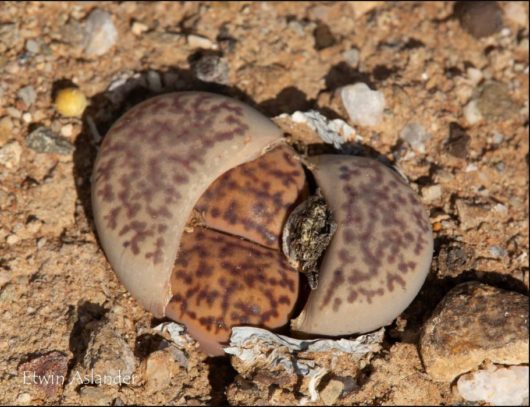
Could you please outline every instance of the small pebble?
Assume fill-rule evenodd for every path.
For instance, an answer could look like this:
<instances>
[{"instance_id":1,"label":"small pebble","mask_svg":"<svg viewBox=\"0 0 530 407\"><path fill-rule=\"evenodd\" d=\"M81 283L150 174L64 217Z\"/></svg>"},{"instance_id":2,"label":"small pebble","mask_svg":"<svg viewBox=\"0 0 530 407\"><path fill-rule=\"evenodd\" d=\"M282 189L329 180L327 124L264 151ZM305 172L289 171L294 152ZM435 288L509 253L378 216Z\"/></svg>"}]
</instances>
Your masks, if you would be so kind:
<instances>
[{"instance_id":1,"label":"small pebble","mask_svg":"<svg viewBox=\"0 0 530 407\"><path fill-rule=\"evenodd\" d=\"M456 123L452 122L449 127L449 136L447 140L444 145L444 149L451 155L458 158L465 159L468 154L468 145L470 140L470 136L465 132L465 130Z\"/></svg>"},{"instance_id":2,"label":"small pebble","mask_svg":"<svg viewBox=\"0 0 530 407\"><path fill-rule=\"evenodd\" d=\"M148 70L146 77L148 86L151 91L158 93L162 91L162 84L160 75L157 71L150 70L149 72Z\"/></svg>"},{"instance_id":3,"label":"small pebble","mask_svg":"<svg viewBox=\"0 0 530 407\"><path fill-rule=\"evenodd\" d=\"M341 395L344 389L344 383L338 380L332 379L328 383L320 393L320 397L324 404L328 406L334 405Z\"/></svg>"},{"instance_id":4,"label":"small pebble","mask_svg":"<svg viewBox=\"0 0 530 407\"><path fill-rule=\"evenodd\" d=\"M435 222L432 226L433 233L434 232L438 232L442 230L442 224L439 222Z\"/></svg>"},{"instance_id":5,"label":"small pebble","mask_svg":"<svg viewBox=\"0 0 530 407\"><path fill-rule=\"evenodd\" d=\"M17 92L17 97L21 99L27 107L29 107L35 102L37 94L32 86L26 86L22 88L20 88Z\"/></svg>"},{"instance_id":6,"label":"small pebble","mask_svg":"<svg viewBox=\"0 0 530 407\"><path fill-rule=\"evenodd\" d=\"M333 35L328 25L321 22L319 22L313 33L315 41L315 50L321 50L332 46L337 42Z\"/></svg>"},{"instance_id":7,"label":"small pebble","mask_svg":"<svg viewBox=\"0 0 530 407\"><path fill-rule=\"evenodd\" d=\"M477 165L474 163L469 163L463 171L467 173L477 171L478 169Z\"/></svg>"},{"instance_id":8,"label":"small pebble","mask_svg":"<svg viewBox=\"0 0 530 407\"><path fill-rule=\"evenodd\" d=\"M53 398L58 393L65 383L64 380L44 380L44 378L65 378L68 370L68 357L61 352L57 351L52 351L40 356L35 356L30 360L20 365L18 369L20 375L24 372L30 372L30 374L35 375L36 379L31 381L31 385L36 387L43 391L47 398Z\"/></svg>"},{"instance_id":9,"label":"small pebble","mask_svg":"<svg viewBox=\"0 0 530 407\"><path fill-rule=\"evenodd\" d=\"M505 249L499 246L494 245L489 248L489 252L493 257L497 258L501 258L505 256L507 254Z\"/></svg>"},{"instance_id":10,"label":"small pebble","mask_svg":"<svg viewBox=\"0 0 530 407\"><path fill-rule=\"evenodd\" d=\"M24 112L22 116L22 120L27 124L31 123L32 119L32 117L31 113L27 112Z\"/></svg>"},{"instance_id":11,"label":"small pebble","mask_svg":"<svg viewBox=\"0 0 530 407\"><path fill-rule=\"evenodd\" d=\"M373 91L364 83L356 83L356 84L345 86L340 90L340 94L343 105L348 114L350 119L353 123L365 126L374 126L380 123L383 113L385 105L385 99L383 93L379 91Z\"/></svg>"},{"instance_id":12,"label":"small pebble","mask_svg":"<svg viewBox=\"0 0 530 407\"><path fill-rule=\"evenodd\" d=\"M73 18L69 18L67 23L62 25L59 29L59 34L62 41L78 48L83 48L86 40L85 29L83 25L80 22Z\"/></svg>"},{"instance_id":13,"label":"small pebble","mask_svg":"<svg viewBox=\"0 0 530 407\"><path fill-rule=\"evenodd\" d=\"M106 53L116 42L118 37L118 33L113 23L111 14L103 10L95 9L90 14L85 22L84 43L84 50L87 56L100 56Z\"/></svg>"},{"instance_id":14,"label":"small pebble","mask_svg":"<svg viewBox=\"0 0 530 407\"><path fill-rule=\"evenodd\" d=\"M483 119L483 117L479 109L478 108L476 100L472 100L463 108L463 113L467 123L471 125L473 125L479 122Z\"/></svg>"},{"instance_id":15,"label":"small pebble","mask_svg":"<svg viewBox=\"0 0 530 407\"><path fill-rule=\"evenodd\" d=\"M125 404L118 396L117 398L113 400L112 405L113 406L124 406Z\"/></svg>"},{"instance_id":16,"label":"small pebble","mask_svg":"<svg viewBox=\"0 0 530 407\"><path fill-rule=\"evenodd\" d=\"M22 117L22 112L19 110L13 107L7 107L6 110L7 112L12 118L19 119Z\"/></svg>"},{"instance_id":17,"label":"small pebble","mask_svg":"<svg viewBox=\"0 0 530 407\"><path fill-rule=\"evenodd\" d=\"M528 405L529 399L529 389L528 385L529 377L529 366L512 366L506 367L493 365L487 369L475 371L471 373L463 375L457 380L457 389L461 396L466 400L472 402L484 402L499 406L507 406Z\"/></svg>"},{"instance_id":18,"label":"small pebble","mask_svg":"<svg viewBox=\"0 0 530 407\"><path fill-rule=\"evenodd\" d=\"M476 205L471 202L464 201L463 199L456 199L455 205L460 223L460 229L465 230L474 229L480 226L480 223L487 222L490 216L490 210L482 205Z\"/></svg>"},{"instance_id":19,"label":"small pebble","mask_svg":"<svg viewBox=\"0 0 530 407\"><path fill-rule=\"evenodd\" d=\"M525 69L525 65L522 63L514 63L513 67L513 71L519 73L523 72Z\"/></svg>"},{"instance_id":20,"label":"small pebble","mask_svg":"<svg viewBox=\"0 0 530 407\"><path fill-rule=\"evenodd\" d=\"M224 84L228 83L229 66L225 59L217 55L210 54L206 54L201 56L195 61L192 64L192 69L197 78L205 82Z\"/></svg>"},{"instance_id":21,"label":"small pebble","mask_svg":"<svg viewBox=\"0 0 530 407\"><path fill-rule=\"evenodd\" d=\"M17 235L13 234L9 234L6 239L6 243L9 245L13 245L19 242L20 238Z\"/></svg>"},{"instance_id":22,"label":"small pebble","mask_svg":"<svg viewBox=\"0 0 530 407\"><path fill-rule=\"evenodd\" d=\"M61 127L61 135L67 138L71 137L73 133L73 125L71 124L67 124Z\"/></svg>"},{"instance_id":23,"label":"small pebble","mask_svg":"<svg viewBox=\"0 0 530 407\"><path fill-rule=\"evenodd\" d=\"M477 90L479 94L476 99L477 107L481 114L486 120L507 118L516 111L516 106L512 100L507 86L503 83L491 81L485 84Z\"/></svg>"},{"instance_id":24,"label":"small pebble","mask_svg":"<svg viewBox=\"0 0 530 407\"><path fill-rule=\"evenodd\" d=\"M48 128L43 126L41 126L30 133L27 138L27 146L38 153L45 153L70 154L74 149L73 145L67 140L58 135Z\"/></svg>"},{"instance_id":25,"label":"small pebble","mask_svg":"<svg viewBox=\"0 0 530 407\"><path fill-rule=\"evenodd\" d=\"M92 372L96 375L111 377L115 384L129 385L134 384L137 379L134 373L136 369L136 360L133 351L127 342L126 337L120 329L117 329L116 325L108 319L104 319L99 321L97 328L91 332L82 366L85 371ZM109 316L114 319L117 315L114 313Z\"/></svg>"},{"instance_id":26,"label":"small pebble","mask_svg":"<svg viewBox=\"0 0 530 407\"><path fill-rule=\"evenodd\" d=\"M358 67L360 60L360 53L358 49L357 48L353 48L351 49L346 51L341 54L343 58L350 66L354 68Z\"/></svg>"},{"instance_id":27,"label":"small pebble","mask_svg":"<svg viewBox=\"0 0 530 407\"><path fill-rule=\"evenodd\" d=\"M192 48L196 48L207 49L215 50L218 48L216 44L206 37L193 34L187 36L187 41L188 45Z\"/></svg>"},{"instance_id":28,"label":"small pebble","mask_svg":"<svg viewBox=\"0 0 530 407\"><path fill-rule=\"evenodd\" d=\"M322 5L317 5L313 7L311 7L308 11L308 18L311 20L316 21L320 20L321 21L326 21L330 19L330 9L328 6Z\"/></svg>"},{"instance_id":29,"label":"small pebble","mask_svg":"<svg viewBox=\"0 0 530 407\"><path fill-rule=\"evenodd\" d=\"M86 385L81 387L78 391L80 396L84 399L88 399L92 403L95 405L108 405L110 400L105 387L103 386L94 386Z\"/></svg>"},{"instance_id":30,"label":"small pebble","mask_svg":"<svg viewBox=\"0 0 530 407\"><path fill-rule=\"evenodd\" d=\"M11 61L4 66L4 70L8 73L14 75L18 74L20 70L20 67L17 61Z\"/></svg>"},{"instance_id":31,"label":"small pebble","mask_svg":"<svg viewBox=\"0 0 530 407\"><path fill-rule=\"evenodd\" d=\"M501 133L495 132L493 135L492 139L492 143L498 145L502 143L504 139L504 137Z\"/></svg>"},{"instance_id":32,"label":"small pebble","mask_svg":"<svg viewBox=\"0 0 530 407\"><path fill-rule=\"evenodd\" d=\"M466 72L468 77L473 85L477 85L483 78L484 77L482 71L479 69L471 67L469 67Z\"/></svg>"},{"instance_id":33,"label":"small pebble","mask_svg":"<svg viewBox=\"0 0 530 407\"><path fill-rule=\"evenodd\" d=\"M399 135L400 138L405 141L415 150L421 153L425 153L425 142L429 141L432 135L426 131L420 124L416 123L408 123L401 131Z\"/></svg>"},{"instance_id":34,"label":"small pebble","mask_svg":"<svg viewBox=\"0 0 530 407\"><path fill-rule=\"evenodd\" d=\"M36 41L32 39L26 41L25 48L28 52L35 54L39 53L40 49L40 44Z\"/></svg>"},{"instance_id":35,"label":"small pebble","mask_svg":"<svg viewBox=\"0 0 530 407\"><path fill-rule=\"evenodd\" d=\"M131 30L135 35L140 36L150 28L146 25L140 22L136 21L134 21L131 26Z\"/></svg>"},{"instance_id":36,"label":"small pebble","mask_svg":"<svg viewBox=\"0 0 530 407\"><path fill-rule=\"evenodd\" d=\"M81 117L87 105L87 100L83 92L76 88L65 88L58 91L55 101L55 106L58 112L62 115L66 117Z\"/></svg>"},{"instance_id":37,"label":"small pebble","mask_svg":"<svg viewBox=\"0 0 530 407\"><path fill-rule=\"evenodd\" d=\"M45 117L47 117L47 115L44 111L40 110L37 110L32 113L32 114L34 121L40 121L44 120Z\"/></svg>"},{"instance_id":38,"label":"small pebble","mask_svg":"<svg viewBox=\"0 0 530 407\"><path fill-rule=\"evenodd\" d=\"M433 380L450 383L460 375L476 369L487 359L494 363L513 365L528 363L528 297L517 292L504 290L481 283L473 281L460 284L450 290L438 304L432 314L422 327L420 339L420 353L427 372Z\"/></svg>"},{"instance_id":39,"label":"small pebble","mask_svg":"<svg viewBox=\"0 0 530 407\"><path fill-rule=\"evenodd\" d=\"M9 116L5 116L1 118L0 119L0 146L4 145L11 137L12 136L13 124L11 119Z\"/></svg>"},{"instance_id":40,"label":"small pebble","mask_svg":"<svg viewBox=\"0 0 530 407\"><path fill-rule=\"evenodd\" d=\"M501 30L503 25L502 20L502 11L496 1L460 1L455 4L454 12L460 22L462 28L476 38L480 38L489 36Z\"/></svg>"},{"instance_id":41,"label":"small pebble","mask_svg":"<svg viewBox=\"0 0 530 407\"><path fill-rule=\"evenodd\" d=\"M17 141L11 141L0 148L0 165L4 166L8 169L15 169L19 166L20 158L22 153L22 149L20 145Z\"/></svg>"},{"instance_id":42,"label":"small pebble","mask_svg":"<svg viewBox=\"0 0 530 407\"><path fill-rule=\"evenodd\" d=\"M501 173L504 172L505 168L505 163L502 161L499 162L495 164L495 169L499 172Z\"/></svg>"},{"instance_id":43,"label":"small pebble","mask_svg":"<svg viewBox=\"0 0 530 407\"><path fill-rule=\"evenodd\" d=\"M28 393L22 393L18 395L16 399L16 403L22 405L27 405L32 403L32 398L30 394Z\"/></svg>"},{"instance_id":44,"label":"small pebble","mask_svg":"<svg viewBox=\"0 0 530 407\"><path fill-rule=\"evenodd\" d=\"M430 202L434 201L438 199L442 196L442 187L439 185L430 185L432 186L427 186L423 188L422 188L421 192L422 196L424 202Z\"/></svg>"},{"instance_id":45,"label":"small pebble","mask_svg":"<svg viewBox=\"0 0 530 407\"><path fill-rule=\"evenodd\" d=\"M175 363L170 353L166 351L161 350L153 352L149 355L146 361L145 373L146 387L149 392L160 391L169 386L171 381L171 365Z\"/></svg>"},{"instance_id":46,"label":"small pebble","mask_svg":"<svg viewBox=\"0 0 530 407\"><path fill-rule=\"evenodd\" d=\"M46 238L42 237L37 240L37 248L40 249L46 244L47 240Z\"/></svg>"},{"instance_id":47,"label":"small pebble","mask_svg":"<svg viewBox=\"0 0 530 407\"><path fill-rule=\"evenodd\" d=\"M23 230L24 226L24 224L20 222L17 222L13 227L13 232L16 233L17 233Z\"/></svg>"},{"instance_id":48,"label":"small pebble","mask_svg":"<svg viewBox=\"0 0 530 407\"><path fill-rule=\"evenodd\" d=\"M510 37L512 34L512 32L509 27L505 27L501 29L500 33L502 37Z\"/></svg>"},{"instance_id":49,"label":"small pebble","mask_svg":"<svg viewBox=\"0 0 530 407\"><path fill-rule=\"evenodd\" d=\"M305 35L304 27L303 23L298 20L294 19L294 20L289 21L288 26L290 29L294 31L297 35L301 37Z\"/></svg>"}]
</instances>

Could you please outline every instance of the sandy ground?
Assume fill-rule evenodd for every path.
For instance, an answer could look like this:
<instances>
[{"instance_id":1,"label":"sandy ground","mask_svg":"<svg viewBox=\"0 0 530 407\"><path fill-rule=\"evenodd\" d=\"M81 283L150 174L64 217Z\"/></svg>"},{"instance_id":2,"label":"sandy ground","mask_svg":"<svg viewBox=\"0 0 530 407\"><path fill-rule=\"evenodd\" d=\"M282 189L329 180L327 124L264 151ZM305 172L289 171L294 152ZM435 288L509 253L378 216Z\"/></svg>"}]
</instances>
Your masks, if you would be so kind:
<instances>
[{"instance_id":1,"label":"sandy ground","mask_svg":"<svg viewBox=\"0 0 530 407\"><path fill-rule=\"evenodd\" d=\"M186 366L168 362L152 329L159 322L138 306L113 274L94 233L89 199L91 171L98 141L93 126L102 136L123 110L161 90L208 89L239 97L269 116L314 108L331 118L349 119L334 91L341 87L361 80L385 95L386 107L381 123L371 127L354 126L367 147L401 167L428 209L435 234L433 267L422 292L400 320L387 329L383 350L359 374L361 388L338 400L337 404L446 404L462 402L447 383L436 383L427 376L416 348L419 328L447 291L461 281L476 280L524 294L528 293L528 5L521 2L514 13L509 2L500 2L504 29L480 40L465 32L453 14L453 3L368 2L364 3L306 2L257 3L235 2L180 3L8 2L0 5L0 145L4 161L0 163L0 404L8 404L235 404L299 403L297 392L261 389L238 378L228 359L208 359L189 344ZM71 379L75 373L117 364L136 378L128 386L86 386L71 380L67 384L46 389L27 383L23 375L25 363L47 354L44 361ZM116 44L102 56L88 56L80 38L83 19L96 7L110 12L118 34ZM222 55L228 67L223 85L209 85L197 79L194 64L201 55L189 34L204 36L213 55ZM82 118L62 117L52 104L56 91L75 83L91 103ZM51 129L73 145L58 152L38 152L28 146L27 135L41 125ZM133 89L124 101L105 93L111 83L123 91L121 78L131 78L135 72L152 79L146 87ZM407 123L419 123L428 134L420 147L413 148L398 136ZM472 124L465 118L464 107L474 98L481 101L482 120ZM29 103L16 92L31 85L37 96ZM156 363L163 363L169 377L153 379ZM347 53L352 48L358 49L358 62Z\"/></svg>"}]
</instances>

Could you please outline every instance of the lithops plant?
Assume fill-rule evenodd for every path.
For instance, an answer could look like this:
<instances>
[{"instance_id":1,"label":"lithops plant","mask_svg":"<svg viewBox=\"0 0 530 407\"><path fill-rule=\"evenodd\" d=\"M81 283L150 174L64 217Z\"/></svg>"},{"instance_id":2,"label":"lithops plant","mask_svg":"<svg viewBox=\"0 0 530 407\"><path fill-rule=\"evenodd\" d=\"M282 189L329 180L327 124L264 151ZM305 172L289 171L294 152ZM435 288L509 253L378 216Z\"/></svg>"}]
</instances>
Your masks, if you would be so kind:
<instances>
[{"instance_id":1,"label":"lithops plant","mask_svg":"<svg viewBox=\"0 0 530 407\"><path fill-rule=\"evenodd\" d=\"M320 269L317 289L312 291L302 312L292 323L293 330L303 333L332 336L368 332L390 323L410 304L419 291L430 268L433 244L431 228L428 218L415 193L398 174L376 161L368 158L340 155L322 155L311 158L314 167L313 173L336 223L336 230L325 252Z\"/></svg>"},{"instance_id":2,"label":"lithops plant","mask_svg":"<svg viewBox=\"0 0 530 407\"><path fill-rule=\"evenodd\" d=\"M281 130L258 112L237 100L204 92L179 92L152 98L134 107L118 120L105 137L95 163L92 184L92 203L95 222L101 244L115 272L134 298L157 317L165 316L184 324L209 355L220 355L234 325L251 325L273 329L288 323L299 294L299 270L307 275L312 290L301 313L291 324L294 331L317 335L334 336L366 332L388 324L404 310L418 292L428 272L432 253L432 237L429 222L414 193L396 173L374 160L344 155L311 156L308 161L318 187L310 197L303 168L292 149L284 144Z\"/></svg>"},{"instance_id":3,"label":"lithops plant","mask_svg":"<svg viewBox=\"0 0 530 407\"><path fill-rule=\"evenodd\" d=\"M105 137L95 163L92 184L92 201L95 223L102 246L119 279L136 299L157 317L167 316L184 323L200 342L205 351L213 355L222 353L220 342L227 341L231 325L250 323L270 328L285 324L295 303L298 292L298 273L289 266L279 251L254 246L217 232L199 231L192 236L183 236L186 225L199 198L218 177L235 167L259 157L281 141L282 133L271 121L247 105L227 97L201 92L180 92L152 98L134 107L118 120ZM256 196L248 208L252 213L245 215L237 205L241 200L222 197L229 191L237 191L248 182L237 176L225 175L229 180L204 197L194 212L204 219L205 226L212 224L220 229L271 246L278 246L279 237L271 238L275 233L279 235L288 209L304 190L305 180L303 169L284 146L272 151L275 167L268 158L240 169L247 178L257 171L253 185L246 185L245 197ZM267 222L262 229L254 225L260 218ZM210 195L220 196L221 202L209 202Z\"/></svg>"}]
</instances>

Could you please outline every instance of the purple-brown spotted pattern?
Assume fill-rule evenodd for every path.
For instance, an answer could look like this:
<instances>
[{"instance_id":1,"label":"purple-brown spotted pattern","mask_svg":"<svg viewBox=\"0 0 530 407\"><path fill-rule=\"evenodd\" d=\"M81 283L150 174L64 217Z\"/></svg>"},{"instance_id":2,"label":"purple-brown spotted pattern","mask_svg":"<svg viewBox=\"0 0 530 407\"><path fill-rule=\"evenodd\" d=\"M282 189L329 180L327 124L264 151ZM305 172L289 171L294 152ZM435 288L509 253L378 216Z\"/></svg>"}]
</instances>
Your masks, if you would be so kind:
<instances>
[{"instance_id":1,"label":"purple-brown spotted pattern","mask_svg":"<svg viewBox=\"0 0 530 407\"><path fill-rule=\"evenodd\" d=\"M92 181L92 200L95 222L101 243L110 262L122 282L135 298L156 316L161 317L171 296L169 282L171 271L177 254L180 238L192 209L202 194L215 179L230 169L258 157L265 150L281 140L281 131L268 119L250 107L236 100L222 96L203 92L178 92L152 98L134 107L118 120L105 137L96 160Z\"/></svg>"},{"instance_id":2,"label":"purple-brown spotted pattern","mask_svg":"<svg viewBox=\"0 0 530 407\"><path fill-rule=\"evenodd\" d=\"M301 315L293 323L293 328L298 331L314 334L337 335L367 332L388 324L408 306L420 289L430 268L433 247L431 227L427 215L416 194L398 175L375 160L350 156L325 155L312 158L316 168L312 171L333 213L337 225L337 229L323 259L320 271L318 290L312 292Z\"/></svg>"},{"instance_id":3,"label":"purple-brown spotted pattern","mask_svg":"<svg viewBox=\"0 0 530 407\"><path fill-rule=\"evenodd\" d=\"M210 355L219 355L224 354L220 343L228 341L232 325L253 325L269 328L275 328L286 324L298 296L299 273L289 266L282 253L236 237L208 229L198 227L191 233L183 233L179 255L174 267L171 279L172 297L166 309L167 316L186 325L188 332L199 341L203 350Z\"/></svg>"},{"instance_id":4,"label":"purple-brown spotted pattern","mask_svg":"<svg viewBox=\"0 0 530 407\"><path fill-rule=\"evenodd\" d=\"M207 227L240 236L265 246L278 249L282 228L289 211L305 189L305 177L303 168L291 148L286 145L282 145L262 156L261 158L239 166L224 174L212 184L198 202L196 208L203 216Z\"/></svg>"}]
</instances>

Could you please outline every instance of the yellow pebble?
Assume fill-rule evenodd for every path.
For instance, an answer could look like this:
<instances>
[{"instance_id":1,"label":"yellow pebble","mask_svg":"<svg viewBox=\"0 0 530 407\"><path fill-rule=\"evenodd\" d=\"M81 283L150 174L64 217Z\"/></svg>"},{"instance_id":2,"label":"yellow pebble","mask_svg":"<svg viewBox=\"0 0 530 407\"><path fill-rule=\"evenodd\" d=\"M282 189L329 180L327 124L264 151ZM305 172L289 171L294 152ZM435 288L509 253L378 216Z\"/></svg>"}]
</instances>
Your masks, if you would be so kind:
<instances>
[{"instance_id":1,"label":"yellow pebble","mask_svg":"<svg viewBox=\"0 0 530 407\"><path fill-rule=\"evenodd\" d=\"M55 105L58 112L62 115L68 117L80 117L84 111L87 105L87 100L85 96L79 89L75 88L65 88L58 91L55 101Z\"/></svg>"}]
</instances>

